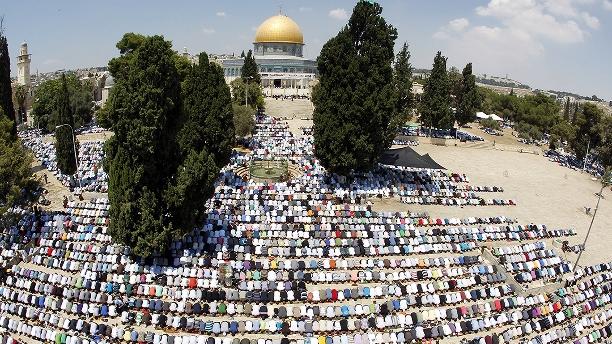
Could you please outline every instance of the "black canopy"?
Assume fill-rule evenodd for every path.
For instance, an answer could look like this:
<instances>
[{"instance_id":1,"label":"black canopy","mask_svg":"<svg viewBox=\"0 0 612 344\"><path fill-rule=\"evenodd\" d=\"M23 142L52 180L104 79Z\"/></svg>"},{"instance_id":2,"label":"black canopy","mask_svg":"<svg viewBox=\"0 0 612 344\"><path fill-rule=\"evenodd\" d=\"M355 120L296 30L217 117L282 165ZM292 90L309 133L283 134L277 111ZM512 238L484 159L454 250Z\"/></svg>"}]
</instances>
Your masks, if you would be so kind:
<instances>
[{"instance_id":1,"label":"black canopy","mask_svg":"<svg viewBox=\"0 0 612 344\"><path fill-rule=\"evenodd\" d=\"M401 148L388 150L381 155L380 163L387 165L391 165L398 166L415 168L432 169L445 169L437 163L427 154L423 157L414 151L410 146Z\"/></svg>"}]
</instances>

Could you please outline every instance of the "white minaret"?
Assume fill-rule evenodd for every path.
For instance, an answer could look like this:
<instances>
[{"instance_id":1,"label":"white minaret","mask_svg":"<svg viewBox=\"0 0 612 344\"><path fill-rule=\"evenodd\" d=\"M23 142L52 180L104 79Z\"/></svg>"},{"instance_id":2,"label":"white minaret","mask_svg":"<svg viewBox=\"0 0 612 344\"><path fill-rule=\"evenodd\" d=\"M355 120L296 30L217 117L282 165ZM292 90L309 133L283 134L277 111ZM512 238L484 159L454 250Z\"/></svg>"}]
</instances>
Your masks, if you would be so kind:
<instances>
[{"instance_id":1,"label":"white minaret","mask_svg":"<svg viewBox=\"0 0 612 344\"><path fill-rule=\"evenodd\" d=\"M17 82L21 85L30 86L30 63L31 61L30 54L28 54L28 50L27 43L23 42L20 47L20 54L17 58L18 75Z\"/></svg>"}]
</instances>

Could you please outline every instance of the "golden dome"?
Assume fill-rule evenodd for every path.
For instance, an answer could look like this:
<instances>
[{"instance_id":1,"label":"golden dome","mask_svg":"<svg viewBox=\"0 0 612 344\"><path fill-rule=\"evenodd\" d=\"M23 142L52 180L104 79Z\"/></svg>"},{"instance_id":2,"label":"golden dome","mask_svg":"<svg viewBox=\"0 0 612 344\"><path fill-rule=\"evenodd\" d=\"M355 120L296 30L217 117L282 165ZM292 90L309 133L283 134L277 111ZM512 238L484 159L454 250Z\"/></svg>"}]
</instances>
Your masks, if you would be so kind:
<instances>
[{"instance_id":1,"label":"golden dome","mask_svg":"<svg viewBox=\"0 0 612 344\"><path fill-rule=\"evenodd\" d=\"M285 15L280 14L269 18L260 25L256 32L255 43L289 43L304 44L303 35L297 23Z\"/></svg>"}]
</instances>

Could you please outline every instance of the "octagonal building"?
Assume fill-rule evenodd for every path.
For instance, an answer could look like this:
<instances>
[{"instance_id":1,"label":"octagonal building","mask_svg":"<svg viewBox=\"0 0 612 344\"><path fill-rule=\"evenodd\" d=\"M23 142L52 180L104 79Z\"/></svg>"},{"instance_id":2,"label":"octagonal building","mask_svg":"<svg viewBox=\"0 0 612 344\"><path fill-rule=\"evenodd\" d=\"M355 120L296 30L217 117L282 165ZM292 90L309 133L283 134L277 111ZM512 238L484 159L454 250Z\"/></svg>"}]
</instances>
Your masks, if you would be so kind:
<instances>
[{"instance_id":1,"label":"octagonal building","mask_svg":"<svg viewBox=\"0 0 612 344\"><path fill-rule=\"evenodd\" d=\"M288 96L292 95L309 96L314 82L317 77L316 61L310 60L303 57L304 41L303 34L298 24L286 15L280 14L265 20L257 29L253 45L253 52L262 78L261 85L265 94L269 96L282 95ZM233 58L222 60L226 81L229 83L240 76L244 58Z\"/></svg>"}]
</instances>

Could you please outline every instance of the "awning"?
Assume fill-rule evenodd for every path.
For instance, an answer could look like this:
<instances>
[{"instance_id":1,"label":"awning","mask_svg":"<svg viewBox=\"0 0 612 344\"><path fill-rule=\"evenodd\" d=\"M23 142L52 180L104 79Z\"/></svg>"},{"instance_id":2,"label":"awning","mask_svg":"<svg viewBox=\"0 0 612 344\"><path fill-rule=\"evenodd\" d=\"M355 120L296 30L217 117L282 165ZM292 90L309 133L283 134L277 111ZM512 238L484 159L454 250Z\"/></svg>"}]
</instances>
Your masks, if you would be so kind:
<instances>
[{"instance_id":1,"label":"awning","mask_svg":"<svg viewBox=\"0 0 612 344\"><path fill-rule=\"evenodd\" d=\"M421 156L410 147L403 147L396 149L391 149L384 152L380 159L379 163L386 165L427 169L445 169L433 160L429 155Z\"/></svg>"}]
</instances>

